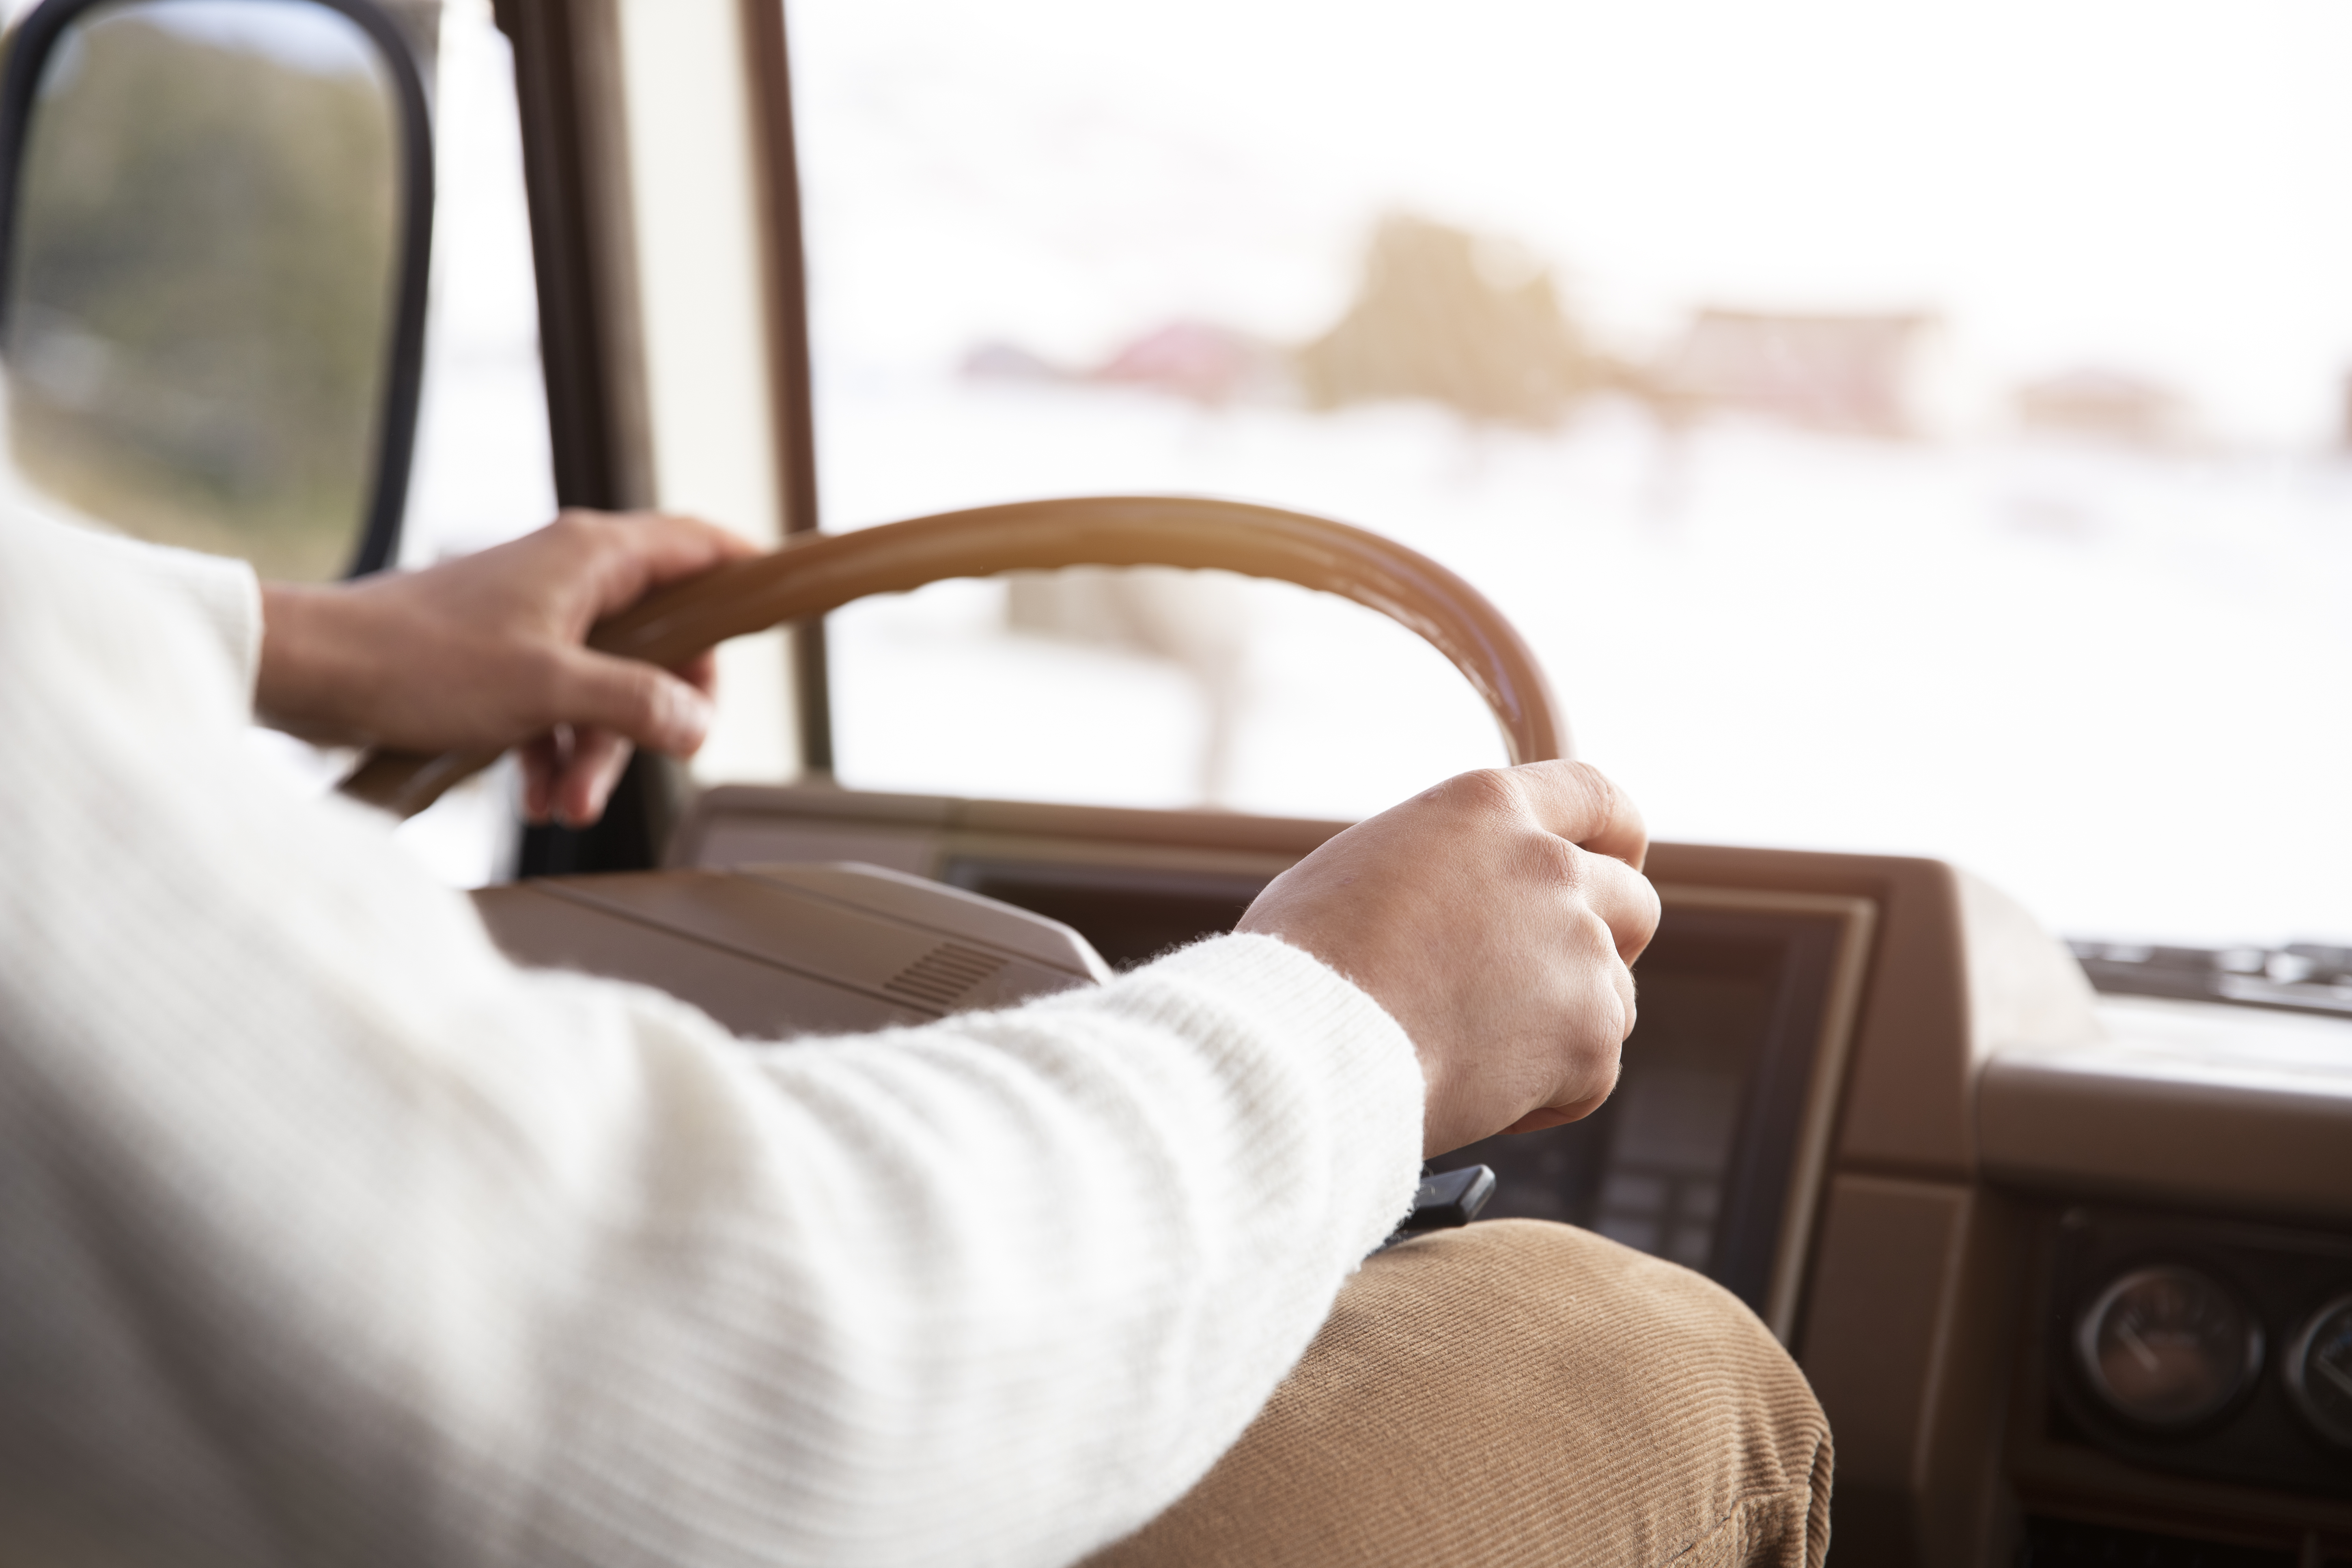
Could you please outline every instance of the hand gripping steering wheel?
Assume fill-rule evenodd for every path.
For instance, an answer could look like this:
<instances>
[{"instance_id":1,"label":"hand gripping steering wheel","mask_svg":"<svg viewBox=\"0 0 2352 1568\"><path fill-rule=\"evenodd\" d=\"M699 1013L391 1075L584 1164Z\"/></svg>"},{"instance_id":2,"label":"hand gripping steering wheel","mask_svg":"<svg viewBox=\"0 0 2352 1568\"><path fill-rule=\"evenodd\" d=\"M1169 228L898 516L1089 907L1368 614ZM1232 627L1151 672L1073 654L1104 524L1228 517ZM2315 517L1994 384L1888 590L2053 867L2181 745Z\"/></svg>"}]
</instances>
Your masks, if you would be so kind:
<instances>
[{"instance_id":1,"label":"hand gripping steering wheel","mask_svg":"<svg viewBox=\"0 0 2352 1568\"><path fill-rule=\"evenodd\" d=\"M944 513L850 532L797 535L771 555L724 565L652 595L593 629L589 647L669 668L719 642L833 610L871 594L908 591L940 580L1085 565L1220 569L1337 594L1391 617L1444 653L1488 703L1514 764L1568 756L1568 736L1540 668L1525 642L1494 605L1461 577L1414 551L1360 529L1297 511L1236 502L1175 497L1108 497L1030 501ZM366 759L342 784L344 793L406 817L497 759L497 752L451 752L436 757L383 751Z\"/></svg>"}]
</instances>

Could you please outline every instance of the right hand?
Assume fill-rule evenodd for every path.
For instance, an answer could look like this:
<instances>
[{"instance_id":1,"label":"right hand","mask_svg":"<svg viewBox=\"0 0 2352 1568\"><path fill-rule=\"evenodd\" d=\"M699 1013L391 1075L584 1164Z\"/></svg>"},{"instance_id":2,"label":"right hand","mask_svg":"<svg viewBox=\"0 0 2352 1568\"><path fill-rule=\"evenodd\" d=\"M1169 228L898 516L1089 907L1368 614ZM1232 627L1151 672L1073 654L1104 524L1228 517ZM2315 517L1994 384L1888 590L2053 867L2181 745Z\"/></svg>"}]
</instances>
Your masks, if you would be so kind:
<instances>
[{"instance_id":1,"label":"right hand","mask_svg":"<svg viewBox=\"0 0 2352 1568\"><path fill-rule=\"evenodd\" d=\"M1339 834L1267 886L1236 929L1276 936L1320 958L1377 999L1414 1041L1425 1078L1424 1156L1433 1156L1499 1131L1532 1131L1576 1120L1597 1109L1616 1083L1620 1047L1636 1021L1631 963L1653 936L1661 910L1655 891L1639 871L1648 842L1639 812L1603 775L1581 763L1554 762L1465 773Z\"/></svg>"},{"instance_id":2,"label":"right hand","mask_svg":"<svg viewBox=\"0 0 2352 1568\"><path fill-rule=\"evenodd\" d=\"M573 510L530 535L426 568L329 585L264 584L264 634L255 701L257 718L273 726L322 743L387 746L416 752L522 747L526 819L583 826L597 820L635 743L678 757L692 754L710 726L714 662L708 654L670 673L583 646L597 619L626 608L654 588L759 552L753 545L706 521L652 513L610 514Z\"/></svg>"}]
</instances>

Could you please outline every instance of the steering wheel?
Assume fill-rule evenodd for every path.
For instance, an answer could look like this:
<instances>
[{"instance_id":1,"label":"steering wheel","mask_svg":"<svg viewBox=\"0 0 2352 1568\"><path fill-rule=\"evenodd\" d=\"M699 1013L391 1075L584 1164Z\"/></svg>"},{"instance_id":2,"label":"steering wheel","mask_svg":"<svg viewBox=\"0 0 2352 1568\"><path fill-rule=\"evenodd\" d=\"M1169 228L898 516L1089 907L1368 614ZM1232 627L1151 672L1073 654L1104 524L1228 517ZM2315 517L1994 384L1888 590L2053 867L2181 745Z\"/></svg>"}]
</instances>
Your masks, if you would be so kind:
<instances>
[{"instance_id":1,"label":"steering wheel","mask_svg":"<svg viewBox=\"0 0 2352 1568\"><path fill-rule=\"evenodd\" d=\"M1220 569L1331 592L1381 613L1423 637L1447 658L1488 703L1514 763L1566 757L1569 736L1532 650L1494 605L1460 576L1416 552L1363 530L1306 513L1238 502L1176 497L1104 497L1032 501L948 512L845 533L797 535L767 557L730 563L654 594L593 628L587 643L602 651L672 667L728 638L831 611L871 594L908 591L940 580L1085 565ZM433 756L382 751L365 759L341 784L342 792L405 817L496 760L498 752L454 752Z\"/></svg>"}]
</instances>

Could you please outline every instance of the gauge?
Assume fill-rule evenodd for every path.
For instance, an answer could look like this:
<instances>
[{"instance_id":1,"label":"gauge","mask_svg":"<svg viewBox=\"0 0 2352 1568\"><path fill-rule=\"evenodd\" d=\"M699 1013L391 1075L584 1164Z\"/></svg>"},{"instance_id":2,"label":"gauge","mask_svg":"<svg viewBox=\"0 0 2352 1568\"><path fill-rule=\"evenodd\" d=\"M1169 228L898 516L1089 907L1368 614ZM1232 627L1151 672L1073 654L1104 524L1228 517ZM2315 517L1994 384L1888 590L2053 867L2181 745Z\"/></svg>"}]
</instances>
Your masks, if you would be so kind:
<instances>
[{"instance_id":1,"label":"gauge","mask_svg":"<svg viewBox=\"0 0 2352 1568\"><path fill-rule=\"evenodd\" d=\"M2352 1447L2352 1294L2347 1294L2321 1308L2296 1335L2285 1363L2285 1380L2298 1407L2318 1430L2337 1444Z\"/></svg>"},{"instance_id":2,"label":"gauge","mask_svg":"<svg viewBox=\"0 0 2352 1568\"><path fill-rule=\"evenodd\" d=\"M2077 1319L2074 1342L2081 1367L2095 1394L2116 1413L2152 1428L2189 1427L2221 1411L2251 1383L2261 1364L2262 1330L2228 1289L2198 1269L2179 1264L2138 1268L2115 1279Z\"/></svg>"}]
</instances>

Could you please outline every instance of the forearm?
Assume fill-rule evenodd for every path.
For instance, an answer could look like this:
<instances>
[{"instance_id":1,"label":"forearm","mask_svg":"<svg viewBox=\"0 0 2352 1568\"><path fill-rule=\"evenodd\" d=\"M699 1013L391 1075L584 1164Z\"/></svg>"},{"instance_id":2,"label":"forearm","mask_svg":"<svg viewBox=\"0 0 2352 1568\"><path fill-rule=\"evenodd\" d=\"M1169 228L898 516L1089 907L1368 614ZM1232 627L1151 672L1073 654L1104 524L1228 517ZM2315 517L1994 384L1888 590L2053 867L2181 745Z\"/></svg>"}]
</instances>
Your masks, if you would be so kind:
<instances>
[{"instance_id":1,"label":"forearm","mask_svg":"<svg viewBox=\"0 0 2352 1568\"><path fill-rule=\"evenodd\" d=\"M532 1560L721 1562L756 1540L759 1561L1064 1562L1139 1524L1204 1473L1306 1346L1339 1282L1403 1207L1417 1162L1419 1079L1394 1027L1297 953L1199 954L1085 998L887 1037L747 1051L666 1000L555 975L479 988L417 986L351 1015L312 984L295 996L248 965L234 985L264 1010L173 1061L145 1061L131 1105L72 1086L64 1132L110 1176L82 1227L145 1238L75 1321L115 1321L127 1290L205 1375L172 1397L216 1434L205 1458L259 1500L299 1496L312 1526L399 1560L486 1561L495 1542ZM121 1464L173 1428L144 1386L119 1405ZM16 1260L57 1279L88 1276L34 1245ZM164 1129L124 1149L122 1128ZM88 1345L49 1347L66 1366Z\"/></svg>"}]
</instances>

